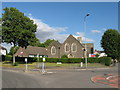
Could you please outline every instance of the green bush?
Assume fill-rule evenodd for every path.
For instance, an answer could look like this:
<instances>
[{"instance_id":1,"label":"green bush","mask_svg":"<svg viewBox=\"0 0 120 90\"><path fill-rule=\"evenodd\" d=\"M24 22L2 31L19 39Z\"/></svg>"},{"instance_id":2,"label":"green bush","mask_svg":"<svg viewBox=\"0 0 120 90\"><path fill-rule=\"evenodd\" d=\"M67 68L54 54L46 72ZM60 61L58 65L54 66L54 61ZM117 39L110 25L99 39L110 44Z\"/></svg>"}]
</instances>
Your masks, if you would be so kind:
<instances>
[{"instance_id":1,"label":"green bush","mask_svg":"<svg viewBox=\"0 0 120 90\"><path fill-rule=\"evenodd\" d=\"M100 62L99 58L95 57L90 57L92 58L86 58L88 59L88 63L100 63Z\"/></svg>"},{"instance_id":2,"label":"green bush","mask_svg":"<svg viewBox=\"0 0 120 90\"><path fill-rule=\"evenodd\" d=\"M11 61L12 60L12 56L10 55L5 55L7 56L2 55L2 61Z\"/></svg>"},{"instance_id":3,"label":"green bush","mask_svg":"<svg viewBox=\"0 0 120 90\"><path fill-rule=\"evenodd\" d=\"M110 60L112 60L111 57L101 57L100 59L100 63L106 65L106 66L110 66L112 61Z\"/></svg>"},{"instance_id":4,"label":"green bush","mask_svg":"<svg viewBox=\"0 0 120 90\"><path fill-rule=\"evenodd\" d=\"M63 56L60 57L62 58L68 58L68 56L67 55L63 55Z\"/></svg>"},{"instance_id":5,"label":"green bush","mask_svg":"<svg viewBox=\"0 0 120 90\"><path fill-rule=\"evenodd\" d=\"M94 56L98 57L101 55L97 54Z\"/></svg>"},{"instance_id":6,"label":"green bush","mask_svg":"<svg viewBox=\"0 0 120 90\"><path fill-rule=\"evenodd\" d=\"M85 63L85 58L46 58L46 62L53 63L61 62L64 63L78 63L82 62ZM99 58L95 57L90 57L92 58L87 58L87 62L90 63L99 63L103 64L107 66L110 66L111 62L111 58L109 57L103 57ZM16 58L16 62L23 63L25 63L25 58L29 59L28 60L28 63L37 62L38 60L38 58L36 57L16 57L15 60ZM12 56L8 55L7 55L1 59L8 60L12 60ZM42 61L43 58L39 58L39 62L43 62L43 59Z\"/></svg>"},{"instance_id":7,"label":"green bush","mask_svg":"<svg viewBox=\"0 0 120 90\"><path fill-rule=\"evenodd\" d=\"M18 66L18 62L16 62L12 64L14 65L12 66Z\"/></svg>"},{"instance_id":8,"label":"green bush","mask_svg":"<svg viewBox=\"0 0 120 90\"><path fill-rule=\"evenodd\" d=\"M6 55L5 57L5 61L10 61L14 58L10 55Z\"/></svg>"},{"instance_id":9,"label":"green bush","mask_svg":"<svg viewBox=\"0 0 120 90\"><path fill-rule=\"evenodd\" d=\"M84 62L84 59L80 58L46 58L46 62L55 63L59 62L66 63L77 63Z\"/></svg>"}]
</instances>

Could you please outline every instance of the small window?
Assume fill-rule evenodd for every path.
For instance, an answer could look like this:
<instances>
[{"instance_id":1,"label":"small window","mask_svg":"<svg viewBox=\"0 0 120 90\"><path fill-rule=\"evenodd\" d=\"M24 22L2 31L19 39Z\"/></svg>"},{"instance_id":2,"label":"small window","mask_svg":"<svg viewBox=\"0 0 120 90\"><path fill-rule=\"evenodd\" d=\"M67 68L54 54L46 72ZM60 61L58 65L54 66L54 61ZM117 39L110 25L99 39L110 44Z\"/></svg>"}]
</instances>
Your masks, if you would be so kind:
<instances>
[{"instance_id":1,"label":"small window","mask_svg":"<svg viewBox=\"0 0 120 90\"><path fill-rule=\"evenodd\" d=\"M72 51L72 52L76 52L77 50L77 46L74 42L71 47Z\"/></svg>"},{"instance_id":2,"label":"small window","mask_svg":"<svg viewBox=\"0 0 120 90\"><path fill-rule=\"evenodd\" d=\"M36 57L33 55L29 55L29 57Z\"/></svg>"},{"instance_id":3,"label":"small window","mask_svg":"<svg viewBox=\"0 0 120 90\"><path fill-rule=\"evenodd\" d=\"M51 54L54 55L56 54L56 50L55 46L52 46L51 49Z\"/></svg>"},{"instance_id":4,"label":"small window","mask_svg":"<svg viewBox=\"0 0 120 90\"><path fill-rule=\"evenodd\" d=\"M69 52L70 50L70 46L67 42L65 45L65 52Z\"/></svg>"}]
</instances>

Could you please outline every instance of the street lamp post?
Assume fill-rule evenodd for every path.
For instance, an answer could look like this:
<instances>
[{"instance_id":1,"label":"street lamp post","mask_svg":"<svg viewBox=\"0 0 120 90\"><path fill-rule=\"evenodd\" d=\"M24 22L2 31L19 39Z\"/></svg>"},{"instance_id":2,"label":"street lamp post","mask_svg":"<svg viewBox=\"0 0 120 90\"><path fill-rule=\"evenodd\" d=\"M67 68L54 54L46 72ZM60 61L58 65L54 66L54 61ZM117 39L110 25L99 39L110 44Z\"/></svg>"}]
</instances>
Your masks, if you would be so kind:
<instances>
[{"instance_id":1,"label":"street lamp post","mask_svg":"<svg viewBox=\"0 0 120 90\"><path fill-rule=\"evenodd\" d=\"M86 17L90 15L91 14L86 14L84 18L84 36L86 32ZM85 50L84 48L85 57L86 69L87 67L87 53L86 42L85 44Z\"/></svg>"}]
</instances>

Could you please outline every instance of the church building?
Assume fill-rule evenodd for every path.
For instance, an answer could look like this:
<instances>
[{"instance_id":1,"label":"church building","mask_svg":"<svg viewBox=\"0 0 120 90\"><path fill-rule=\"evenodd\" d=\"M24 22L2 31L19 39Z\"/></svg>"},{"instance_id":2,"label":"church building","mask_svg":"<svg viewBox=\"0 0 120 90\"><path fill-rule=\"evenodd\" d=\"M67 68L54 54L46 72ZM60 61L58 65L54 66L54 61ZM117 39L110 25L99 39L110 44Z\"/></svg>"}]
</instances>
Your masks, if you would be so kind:
<instances>
[{"instance_id":1,"label":"church building","mask_svg":"<svg viewBox=\"0 0 120 90\"><path fill-rule=\"evenodd\" d=\"M85 46L86 44L87 52L87 56L88 58L89 54L93 54L94 48L94 44L92 43L82 43L82 39L83 38L79 37L76 39L74 36L70 35L69 35L67 39L62 43L60 43L57 41L52 42L47 48L39 47L28 46L27 49L21 48L19 48L15 55L15 56L22 57L36 57L38 53L40 55L38 56L53 58L60 58L64 55L67 55L69 59L70 58L84 58L85 56ZM21 54L22 51L22 56Z\"/></svg>"}]
</instances>

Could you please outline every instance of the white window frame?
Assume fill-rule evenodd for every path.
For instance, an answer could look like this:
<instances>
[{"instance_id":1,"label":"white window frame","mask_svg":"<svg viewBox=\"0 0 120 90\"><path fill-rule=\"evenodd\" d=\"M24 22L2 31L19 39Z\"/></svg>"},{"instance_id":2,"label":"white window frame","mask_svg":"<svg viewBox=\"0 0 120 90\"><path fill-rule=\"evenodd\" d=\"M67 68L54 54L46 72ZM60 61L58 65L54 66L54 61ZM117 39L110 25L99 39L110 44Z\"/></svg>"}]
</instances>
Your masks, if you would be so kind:
<instances>
[{"instance_id":1,"label":"white window frame","mask_svg":"<svg viewBox=\"0 0 120 90\"><path fill-rule=\"evenodd\" d=\"M70 52L70 47L70 46L67 42L64 47L65 51L65 52ZM67 51L66 51L66 47L68 44L69 50Z\"/></svg>"},{"instance_id":2,"label":"white window frame","mask_svg":"<svg viewBox=\"0 0 120 90\"><path fill-rule=\"evenodd\" d=\"M57 47L53 46L51 48L51 55L55 55L56 53L56 48ZM55 53L52 52L52 49L55 48Z\"/></svg>"},{"instance_id":3,"label":"white window frame","mask_svg":"<svg viewBox=\"0 0 120 90\"><path fill-rule=\"evenodd\" d=\"M36 57L34 55L30 54L29 53L29 57Z\"/></svg>"},{"instance_id":4,"label":"white window frame","mask_svg":"<svg viewBox=\"0 0 120 90\"><path fill-rule=\"evenodd\" d=\"M72 43L71 47L71 51L74 52L77 52L77 46L76 43ZM73 50L73 45L75 45L76 46L76 50L74 51Z\"/></svg>"}]
</instances>

